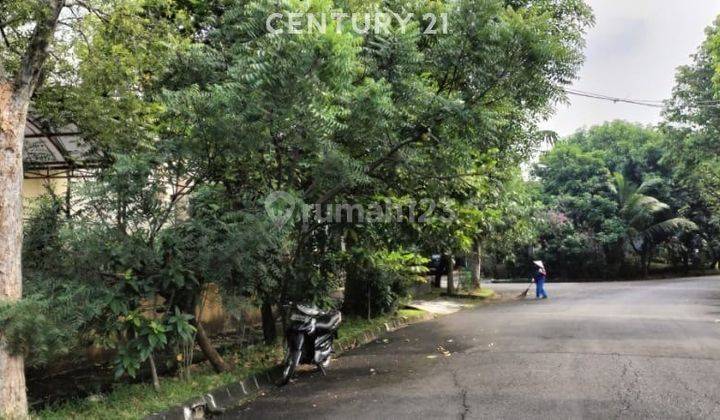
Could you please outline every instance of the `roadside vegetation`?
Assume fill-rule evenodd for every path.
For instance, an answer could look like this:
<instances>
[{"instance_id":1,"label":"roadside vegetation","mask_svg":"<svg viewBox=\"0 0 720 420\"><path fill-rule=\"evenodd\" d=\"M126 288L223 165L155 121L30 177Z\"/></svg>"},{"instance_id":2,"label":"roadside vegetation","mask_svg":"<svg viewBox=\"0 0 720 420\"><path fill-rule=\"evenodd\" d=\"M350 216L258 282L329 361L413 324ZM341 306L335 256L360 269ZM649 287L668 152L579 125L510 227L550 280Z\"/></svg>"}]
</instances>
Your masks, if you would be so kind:
<instances>
[{"instance_id":1,"label":"roadside vegetation","mask_svg":"<svg viewBox=\"0 0 720 420\"><path fill-rule=\"evenodd\" d=\"M224 385L228 385L255 374L260 374L277 365L283 358L283 347L279 343L271 345L257 345L244 348L238 352L226 356L233 367L230 371L217 374L208 363L193 366L193 371L189 380L182 377L171 377L164 379L162 388L157 392L149 383L121 384L109 393L71 401L55 407L51 406L34 413L40 419L51 419L79 418L86 419L134 419L157 413L188 401ZM370 320L356 318L342 324L339 331L338 345L348 346L363 339L363 336L394 320L401 320L410 322L422 319L427 313L416 309L399 309L396 313L376 317Z\"/></svg>"},{"instance_id":2,"label":"roadside vegetation","mask_svg":"<svg viewBox=\"0 0 720 420\"><path fill-rule=\"evenodd\" d=\"M21 168L0 161L0 203L14 203L17 213L0 207L0 268L23 265L0 280L0 417L27 414L24 368L38 372L68 360L83 360L89 348L102 352L113 375L100 391L115 390L98 402L82 401L44 407L41 395L33 412L43 417L138 416L138 412L158 409L277 362L287 302L307 302L326 308L340 304L346 320L341 330L352 336L394 317L412 287L426 281L428 257L437 253L450 268L463 259L468 277L448 282L449 295L461 283L469 290L479 289L481 276L525 275L533 258L546 260L552 276L599 278L642 277L658 262L677 270L712 267L720 260L717 154L718 107L707 107L719 87L720 38L712 28L693 65L679 70L677 92L667 106L667 124L650 128L617 121L561 139L537 127L552 111L581 66L585 31L593 22L591 10L580 0L387 1L383 2L227 0L9 1L0 5L0 92L11 91L13 115L0 117L0 140L19 149L28 108L52 125L76 124L94 164L81 178L69 178L66 192L51 189L20 217L21 198L11 182ZM292 36L269 34L264 23L271 13L349 11L360 13L381 8L415 15L406 28L391 26L388 33L319 30ZM208 287L218 289L233 334L243 336L222 350L200 320ZM449 34L424 33L424 13L448 13ZM373 210L375 218L359 222L349 211L329 219L342 204ZM246 328L257 334L266 347L244 339ZM527 177L522 169L550 145ZM22 241L12 226L25 225ZM193 363L200 352L204 361L202 368ZM77 399L93 393L79 389Z\"/></svg>"},{"instance_id":3,"label":"roadside vegetation","mask_svg":"<svg viewBox=\"0 0 720 420\"><path fill-rule=\"evenodd\" d=\"M707 39L698 49L691 64L678 68L673 96L666 103L663 123L653 127L617 121L586 129L556 143L550 151L543 153L533 171L533 182L546 209L539 233L539 258L545 259L556 275L569 278L605 279L647 277L656 266L656 274L685 274L717 271L720 260L720 206L718 160L720 144L717 140L720 119L719 92L720 30L717 23L706 30Z\"/></svg>"}]
</instances>

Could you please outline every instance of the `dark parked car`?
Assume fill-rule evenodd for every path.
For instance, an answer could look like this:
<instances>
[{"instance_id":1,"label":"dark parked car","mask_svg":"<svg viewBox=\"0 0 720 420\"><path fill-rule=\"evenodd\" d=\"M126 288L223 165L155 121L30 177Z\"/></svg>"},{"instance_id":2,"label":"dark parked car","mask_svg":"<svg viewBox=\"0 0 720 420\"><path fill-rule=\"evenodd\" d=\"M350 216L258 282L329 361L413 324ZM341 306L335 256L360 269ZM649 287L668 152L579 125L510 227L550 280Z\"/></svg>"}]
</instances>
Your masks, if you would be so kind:
<instances>
[{"instance_id":1,"label":"dark parked car","mask_svg":"<svg viewBox=\"0 0 720 420\"><path fill-rule=\"evenodd\" d=\"M435 254L431 255L430 260L427 265L429 270L428 274L433 275L435 275L440 268L442 262L441 255L439 254Z\"/></svg>"},{"instance_id":2,"label":"dark parked car","mask_svg":"<svg viewBox=\"0 0 720 420\"><path fill-rule=\"evenodd\" d=\"M427 264L429 271L428 275L436 275L439 271L441 275L445 275L448 271L447 267L444 266L441 254L432 254L429 263ZM465 257L455 257L455 269L465 266Z\"/></svg>"}]
</instances>

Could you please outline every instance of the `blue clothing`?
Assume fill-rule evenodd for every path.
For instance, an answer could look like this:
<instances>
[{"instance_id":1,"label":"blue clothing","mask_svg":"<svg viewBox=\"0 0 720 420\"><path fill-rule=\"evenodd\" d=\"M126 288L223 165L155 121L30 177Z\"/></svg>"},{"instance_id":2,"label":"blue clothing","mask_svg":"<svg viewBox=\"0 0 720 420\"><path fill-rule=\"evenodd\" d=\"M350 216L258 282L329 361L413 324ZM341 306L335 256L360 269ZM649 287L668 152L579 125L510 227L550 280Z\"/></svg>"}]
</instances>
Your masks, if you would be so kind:
<instances>
[{"instance_id":1,"label":"blue clothing","mask_svg":"<svg viewBox=\"0 0 720 420\"><path fill-rule=\"evenodd\" d=\"M534 278L536 286L536 297L539 298L546 298L548 297L544 289L544 285L546 278L547 277L538 270L535 274L533 278Z\"/></svg>"}]
</instances>

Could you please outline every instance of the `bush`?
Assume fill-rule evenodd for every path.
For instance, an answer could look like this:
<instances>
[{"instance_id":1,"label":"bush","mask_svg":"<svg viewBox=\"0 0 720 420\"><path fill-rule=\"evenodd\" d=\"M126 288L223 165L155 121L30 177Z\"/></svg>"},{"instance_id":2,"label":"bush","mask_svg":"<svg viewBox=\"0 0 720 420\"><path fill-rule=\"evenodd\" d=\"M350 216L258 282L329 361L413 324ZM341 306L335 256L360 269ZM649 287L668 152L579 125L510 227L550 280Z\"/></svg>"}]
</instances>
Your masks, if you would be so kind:
<instances>
[{"instance_id":1,"label":"bush","mask_svg":"<svg viewBox=\"0 0 720 420\"><path fill-rule=\"evenodd\" d=\"M412 284L425 281L427 259L411 252L382 250L373 252L369 252L359 249L354 249L350 254L346 265L347 277L345 287L345 300L343 306L343 312L352 315L364 316L368 318L393 311L397 308L399 300L408 296L408 289Z\"/></svg>"},{"instance_id":2,"label":"bush","mask_svg":"<svg viewBox=\"0 0 720 420\"><path fill-rule=\"evenodd\" d=\"M555 232L545 235L542 242L542 248L535 256L546 263L552 277L571 278L601 278L605 275L606 263L602 246L592 232L578 231L570 224L565 224L560 232Z\"/></svg>"},{"instance_id":3,"label":"bush","mask_svg":"<svg viewBox=\"0 0 720 420\"><path fill-rule=\"evenodd\" d=\"M11 353L25 356L28 367L37 367L46 365L80 347L90 339L89 333L94 319L99 313L105 299L103 288L91 289L79 284L60 281L56 279L26 277L26 283L31 294L16 303L0 305L0 327Z\"/></svg>"},{"instance_id":4,"label":"bush","mask_svg":"<svg viewBox=\"0 0 720 420\"><path fill-rule=\"evenodd\" d=\"M60 241L59 237L64 221L61 204L57 198L51 195L44 195L34 200L29 216L24 224L23 253L23 271L34 270L50 271L57 269L53 264L57 262L60 249Z\"/></svg>"}]
</instances>

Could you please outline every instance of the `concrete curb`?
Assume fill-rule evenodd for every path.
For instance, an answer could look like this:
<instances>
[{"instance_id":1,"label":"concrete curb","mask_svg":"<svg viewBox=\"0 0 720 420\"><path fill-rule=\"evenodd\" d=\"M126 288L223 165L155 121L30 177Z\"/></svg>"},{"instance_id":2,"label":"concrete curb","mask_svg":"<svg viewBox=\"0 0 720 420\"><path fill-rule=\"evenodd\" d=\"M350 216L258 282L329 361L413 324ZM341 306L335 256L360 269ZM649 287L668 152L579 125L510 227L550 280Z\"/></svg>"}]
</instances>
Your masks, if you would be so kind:
<instances>
[{"instance_id":1,"label":"concrete curb","mask_svg":"<svg viewBox=\"0 0 720 420\"><path fill-rule=\"evenodd\" d=\"M261 391L270 389L275 386L282 376L282 366L277 366L256 375L252 375L242 380L213 390L201 397L195 398L179 406L174 407L166 411L146 416L144 420L183 420L202 419L209 415L221 413L228 409L233 408L243 399L255 395ZM415 323L433 319L434 315L430 313L424 313L423 315L410 318L406 317L399 318L367 331L359 338L338 339L334 344L336 354L340 354L376 340L385 333L393 331Z\"/></svg>"}]
</instances>

